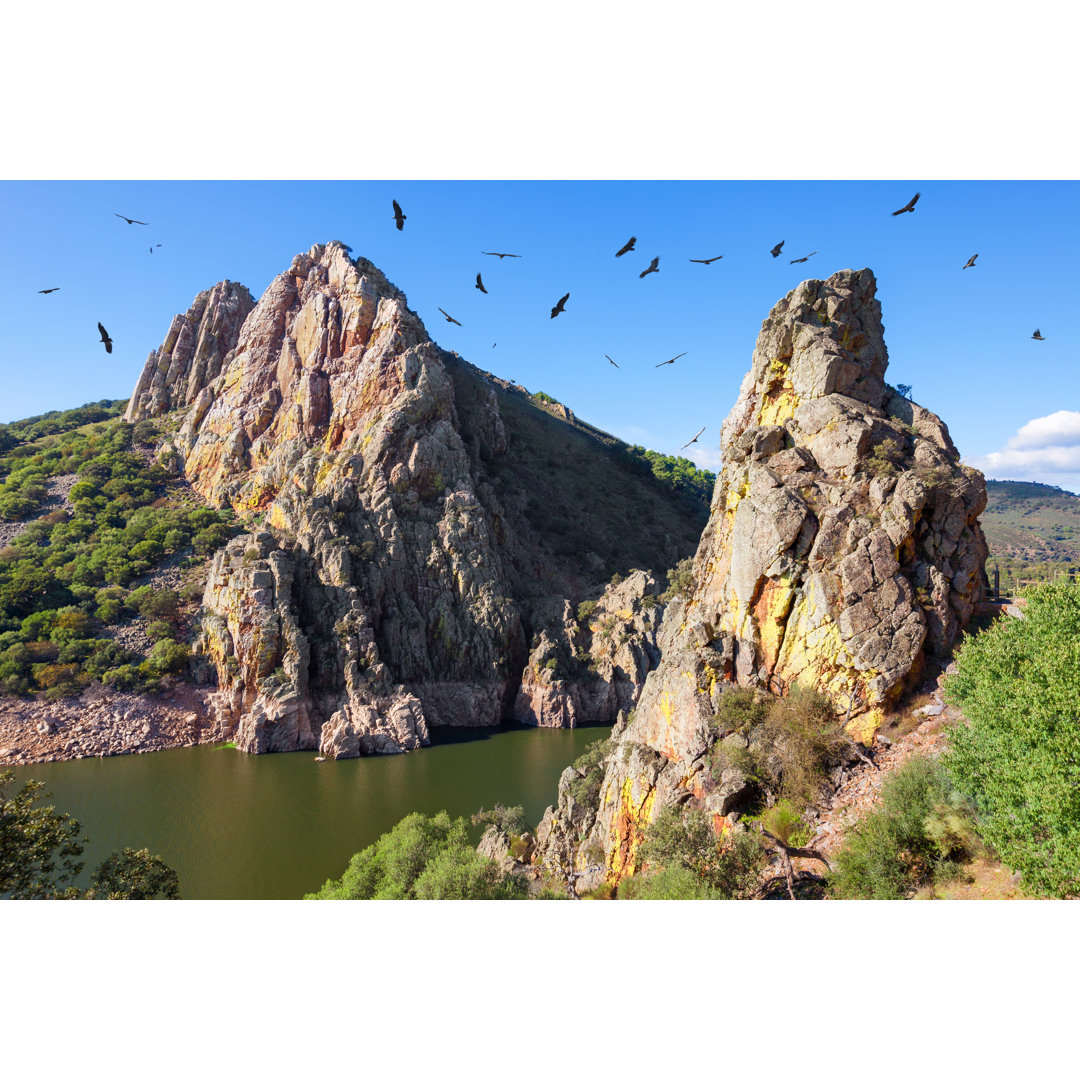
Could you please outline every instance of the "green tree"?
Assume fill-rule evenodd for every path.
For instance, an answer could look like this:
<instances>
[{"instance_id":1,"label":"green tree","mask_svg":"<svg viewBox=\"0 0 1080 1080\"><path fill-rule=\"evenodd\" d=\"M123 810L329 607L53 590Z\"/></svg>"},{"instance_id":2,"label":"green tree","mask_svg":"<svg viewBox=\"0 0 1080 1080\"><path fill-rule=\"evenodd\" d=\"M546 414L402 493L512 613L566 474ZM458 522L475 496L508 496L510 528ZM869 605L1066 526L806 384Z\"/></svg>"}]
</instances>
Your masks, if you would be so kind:
<instances>
[{"instance_id":1,"label":"green tree","mask_svg":"<svg viewBox=\"0 0 1080 1080\"><path fill-rule=\"evenodd\" d=\"M1022 874L1025 889L1057 896L1080 895L1080 587L1061 582L1032 589L1023 619L1000 619L983 633L966 641L958 654L956 674L945 684L946 699L962 708L970 724L952 729L945 765L960 789L974 798L979 817L980 831L1005 863Z\"/></svg>"},{"instance_id":2,"label":"green tree","mask_svg":"<svg viewBox=\"0 0 1080 1080\"><path fill-rule=\"evenodd\" d=\"M93 872L88 890L78 889L73 883L85 866L80 857L85 849L79 822L68 814L58 812L54 806L40 805L47 794L43 783L30 779L12 793L14 773L9 770L0 774L0 899L153 899L159 894L165 899L177 899L179 894L177 873L146 850L114 852Z\"/></svg>"},{"instance_id":3,"label":"green tree","mask_svg":"<svg viewBox=\"0 0 1080 1080\"><path fill-rule=\"evenodd\" d=\"M526 884L519 876L504 873L494 862L479 855L469 841L464 818L451 819L444 810L431 817L418 813L410 814L377 841L354 856L341 880L327 882L317 894L310 894L306 899L525 899L527 894Z\"/></svg>"}]
</instances>

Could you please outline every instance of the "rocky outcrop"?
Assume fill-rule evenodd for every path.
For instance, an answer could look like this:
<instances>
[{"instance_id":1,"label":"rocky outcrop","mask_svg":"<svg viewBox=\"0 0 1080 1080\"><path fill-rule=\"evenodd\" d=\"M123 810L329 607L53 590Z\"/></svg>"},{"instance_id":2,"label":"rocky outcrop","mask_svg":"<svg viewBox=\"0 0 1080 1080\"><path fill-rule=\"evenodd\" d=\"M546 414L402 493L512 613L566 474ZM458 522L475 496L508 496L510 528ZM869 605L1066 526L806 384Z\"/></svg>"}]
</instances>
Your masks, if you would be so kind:
<instances>
[{"instance_id":1,"label":"rocky outcrop","mask_svg":"<svg viewBox=\"0 0 1080 1080\"><path fill-rule=\"evenodd\" d=\"M740 795L744 780L733 770L718 777L707 767L706 754L717 740L731 735L717 719L720 696L734 684L785 693L795 682L830 696L840 717L851 708L850 733L868 741L886 705L917 678L927 657L945 657L981 595L986 547L977 519L987 500L982 475L961 465L945 426L937 416L902 397L884 382L887 360L874 276L866 269L805 282L778 303L765 321L737 402L722 427L723 464L686 595L668 608L660 635L661 663L646 679L633 719L612 742L592 821L574 819L574 808L561 801L545 822L541 858L579 859L583 843L602 849L610 876L633 872L642 831L665 804L690 801L711 811L719 830Z\"/></svg>"},{"instance_id":2,"label":"rocky outcrop","mask_svg":"<svg viewBox=\"0 0 1080 1080\"><path fill-rule=\"evenodd\" d=\"M620 582L608 585L596 600L585 599L575 611L565 599L548 604L528 659L514 706L514 719L520 723L545 727L573 728L582 723L614 724L618 713L634 707L648 674L660 659L656 638L663 609L657 598L657 582L651 574L637 570Z\"/></svg>"},{"instance_id":3,"label":"rocky outcrop","mask_svg":"<svg viewBox=\"0 0 1080 1080\"><path fill-rule=\"evenodd\" d=\"M226 280L199 294L185 315L175 315L163 344L149 355L123 417L128 424L159 416L176 408L190 405L202 389L219 375L222 368L230 362L243 324L255 303L246 287Z\"/></svg>"},{"instance_id":4,"label":"rocky outcrop","mask_svg":"<svg viewBox=\"0 0 1080 1080\"><path fill-rule=\"evenodd\" d=\"M251 530L215 555L204 599L203 633L195 648L216 677L215 717L245 751L260 752L319 748L327 756L398 752L425 745L432 725L494 725L514 715L524 668L585 596L600 594L600 581L641 554L657 569L688 553L699 529L673 493L658 493L652 479L626 473L609 443L569 418L558 419L433 343L402 293L371 264L334 242L299 256L268 288L233 337L215 331L217 362L175 359L183 350L166 342L151 369L166 372L160 387L143 372L138 410L169 408L166 452L211 505L232 507ZM572 707L563 708L556 721L567 726L608 715L635 696L656 653L648 640L657 620L644 609L648 579L638 574L617 609L627 611L617 645L593 647L587 630L580 645L592 665ZM660 527L641 539L573 502L573 484L583 471L604 488L625 477ZM235 294L224 282L193 307L201 326L223 327L224 318L210 315ZM577 516L583 549L567 553L562 528ZM526 460L558 445L560 459Z\"/></svg>"}]
</instances>

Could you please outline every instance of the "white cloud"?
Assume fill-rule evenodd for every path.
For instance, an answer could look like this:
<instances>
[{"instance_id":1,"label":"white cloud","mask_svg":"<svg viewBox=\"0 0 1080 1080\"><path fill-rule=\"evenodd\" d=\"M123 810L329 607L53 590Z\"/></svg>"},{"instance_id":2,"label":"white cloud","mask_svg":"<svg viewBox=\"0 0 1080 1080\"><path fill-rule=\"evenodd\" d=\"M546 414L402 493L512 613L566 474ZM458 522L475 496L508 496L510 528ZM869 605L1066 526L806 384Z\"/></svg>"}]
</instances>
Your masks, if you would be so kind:
<instances>
[{"instance_id":1,"label":"white cloud","mask_svg":"<svg viewBox=\"0 0 1080 1080\"><path fill-rule=\"evenodd\" d=\"M1008 440L1007 447L1011 449L1035 449L1069 447L1074 448L1080 447L1080 412L1060 410L1052 414L1029 421L1018 430L1017 434Z\"/></svg>"},{"instance_id":2,"label":"white cloud","mask_svg":"<svg viewBox=\"0 0 1080 1080\"><path fill-rule=\"evenodd\" d=\"M677 456L683 456L692 461L698 468L707 470L714 473L718 473L721 465L721 451L717 449L698 445L694 445L682 451L677 451Z\"/></svg>"},{"instance_id":3,"label":"white cloud","mask_svg":"<svg viewBox=\"0 0 1080 1080\"><path fill-rule=\"evenodd\" d=\"M981 470L988 478L1035 481L1075 491L1080 490L1080 412L1060 410L1047 416L1036 418L1024 424L1002 449L985 455L965 458L965 463Z\"/></svg>"}]
</instances>

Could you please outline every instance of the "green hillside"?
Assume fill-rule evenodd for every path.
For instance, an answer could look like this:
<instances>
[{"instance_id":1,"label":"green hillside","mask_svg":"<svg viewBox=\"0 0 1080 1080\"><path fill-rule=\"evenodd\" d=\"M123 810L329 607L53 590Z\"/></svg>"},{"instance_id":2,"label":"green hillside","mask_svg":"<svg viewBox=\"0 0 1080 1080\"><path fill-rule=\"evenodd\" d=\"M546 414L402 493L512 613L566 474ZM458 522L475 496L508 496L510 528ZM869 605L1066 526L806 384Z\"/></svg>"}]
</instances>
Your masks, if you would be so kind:
<instances>
[{"instance_id":1,"label":"green hillside","mask_svg":"<svg viewBox=\"0 0 1080 1080\"><path fill-rule=\"evenodd\" d=\"M1014 596L1027 582L1050 581L1080 572L1080 497L1056 487L1032 482L987 480L988 505L980 520L989 548L987 571L992 582L994 570L998 571L1001 591Z\"/></svg>"}]
</instances>

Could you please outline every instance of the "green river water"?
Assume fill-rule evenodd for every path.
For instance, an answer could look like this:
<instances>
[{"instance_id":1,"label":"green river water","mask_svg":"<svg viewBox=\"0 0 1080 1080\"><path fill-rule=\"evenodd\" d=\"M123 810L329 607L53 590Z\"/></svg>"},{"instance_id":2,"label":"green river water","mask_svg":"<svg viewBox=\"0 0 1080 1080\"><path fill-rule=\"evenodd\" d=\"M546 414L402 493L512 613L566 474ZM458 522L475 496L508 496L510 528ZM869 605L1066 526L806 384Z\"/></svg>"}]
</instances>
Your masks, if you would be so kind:
<instances>
[{"instance_id":1,"label":"green river water","mask_svg":"<svg viewBox=\"0 0 1080 1080\"><path fill-rule=\"evenodd\" d=\"M412 753L316 763L314 751L253 756L219 746L203 746L144 754L15 767L17 782L30 777L44 781L52 797L44 801L77 818L88 841L83 857L88 872L115 848L147 848L177 870L183 899L295 899L320 888L327 879L341 877L350 857L413 811L468 816L482 806L521 805L534 825L555 800L558 776L591 742L609 735L609 727L564 730L508 727L496 729L436 729L432 746Z\"/></svg>"}]
</instances>

